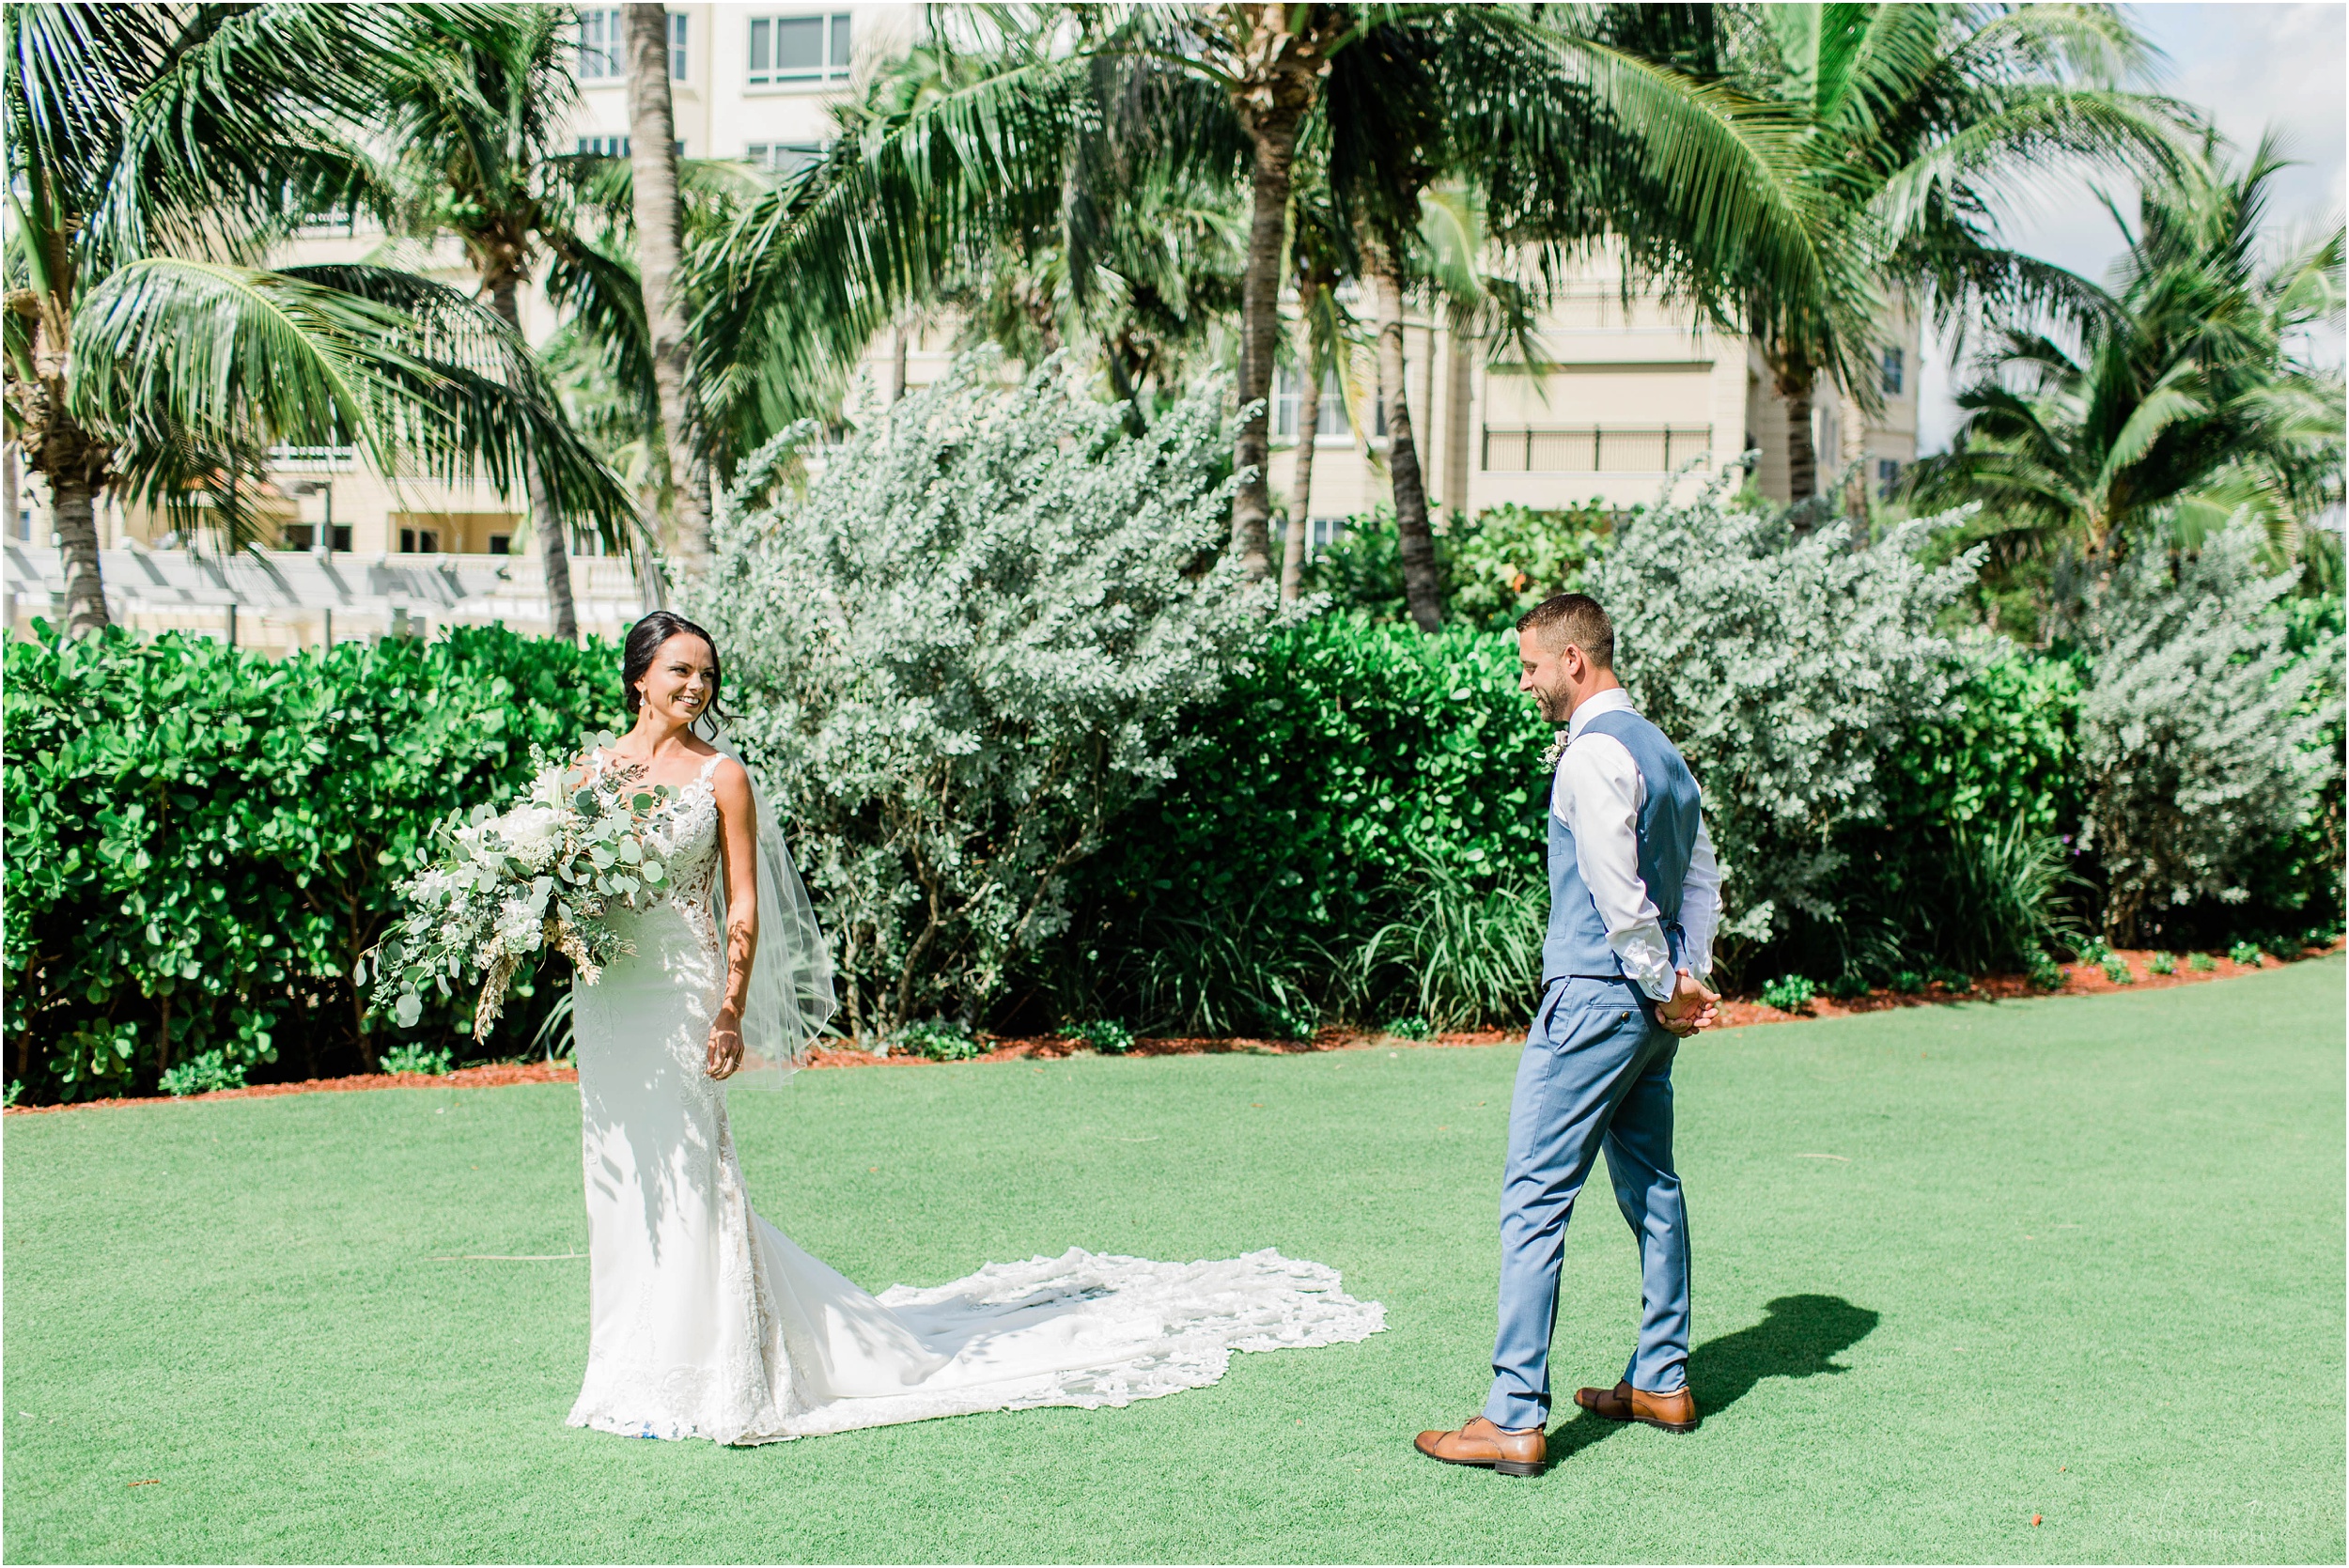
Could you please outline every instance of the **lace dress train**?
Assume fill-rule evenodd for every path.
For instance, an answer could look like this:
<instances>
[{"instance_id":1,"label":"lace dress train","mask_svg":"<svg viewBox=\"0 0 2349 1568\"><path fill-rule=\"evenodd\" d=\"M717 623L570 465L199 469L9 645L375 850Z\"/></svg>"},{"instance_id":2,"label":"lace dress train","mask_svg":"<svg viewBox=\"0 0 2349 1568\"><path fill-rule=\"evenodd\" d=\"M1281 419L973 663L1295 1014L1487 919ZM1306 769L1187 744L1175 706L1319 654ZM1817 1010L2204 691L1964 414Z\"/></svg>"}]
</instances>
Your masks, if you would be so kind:
<instances>
[{"instance_id":1,"label":"lace dress train","mask_svg":"<svg viewBox=\"0 0 2349 1568\"><path fill-rule=\"evenodd\" d=\"M1267 1250L1231 1260L1179 1265L1081 1251L988 1267L947 1285L869 1294L799 1248L750 1207L727 1123L725 1087L705 1072L706 1033L723 986L724 960L710 909L718 841L712 762L660 812L649 831L670 872L671 896L625 918L634 950L574 996L591 1262L591 1341L586 1375L569 1423L633 1436L753 1443L951 1415L1046 1405L1112 1406L1216 1382L1233 1352L1355 1342L1383 1327L1383 1307L1345 1296L1335 1271Z\"/></svg>"}]
</instances>

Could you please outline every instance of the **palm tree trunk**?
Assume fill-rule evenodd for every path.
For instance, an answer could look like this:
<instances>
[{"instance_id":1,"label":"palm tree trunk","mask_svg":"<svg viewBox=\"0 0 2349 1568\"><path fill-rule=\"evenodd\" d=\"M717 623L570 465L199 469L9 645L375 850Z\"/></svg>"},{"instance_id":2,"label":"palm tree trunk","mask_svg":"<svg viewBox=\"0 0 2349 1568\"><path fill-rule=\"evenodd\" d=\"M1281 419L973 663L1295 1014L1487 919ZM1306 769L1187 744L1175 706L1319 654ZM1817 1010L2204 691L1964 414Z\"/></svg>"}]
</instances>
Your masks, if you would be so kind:
<instances>
[{"instance_id":1,"label":"palm tree trunk","mask_svg":"<svg viewBox=\"0 0 2349 1568\"><path fill-rule=\"evenodd\" d=\"M528 473L528 490L533 532L538 542L552 633L557 639L575 644L579 642L579 630L568 555L566 529L550 497L542 474L534 460ZM521 334L517 278L507 273L492 287L492 306L520 337Z\"/></svg>"},{"instance_id":2,"label":"palm tree trunk","mask_svg":"<svg viewBox=\"0 0 2349 1568\"><path fill-rule=\"evenodd\" d=\"M1278 295L1282 279L1294 154L1299 127L1319 96L1330 52L1350 25L1344 8L1257 1L1248 5L1216 8L1237 24L1227 31L1210 25L1210 46L1230 52L1233 106L1252 145L1250 247L1243 275L1239 404L1250 410L1236 432L1235 463L1243 479L1234 499L1232 547L1251 581L1260 581L1270 572L1268 528L1270 510L1268 398L1281 328Z\"/></svg>"},{"instance_id":3,"label":"palm tree trunk","mask_svg":"<svg viewBox=\"0 0 2349 1568\"><path fill-rule=\"evenodd\" d=\"M1310 513L1321 385L1320 367L1313 351L1312 320L1316 285L1307 283L1300 303L1303 318L1300 346L1299 392L1294 478L1280 588L1283 602L1295 603L1301 595L1301 576Z\"/></svg>"},{"instance_id":4,"label":"palm tree trunk","mask_svg":"<svg viewBox=\"0 0 2349 1568\"><path fill-rule=\"evenodd\" d=\"M66 579L66 629L69 635L78 637L102 629L111 624L103 592L94 510L97 487L83 474L70 470L47 475L56 531L60 538Z\"/></svg>"},{"instance_id":5,"label":"palm tree trunk","mask_svg":"<svg viewBox=\"0 0 2349 1568\"><path fill-rule=\"evenodd\" d=\"M1817 371L1798 350L1789 350L1771 360L1776 389L1785 405L1787 421L1787 450L1790 503L1798 505L1817 495L1817 457L1812 431L1813 397Z\"/></svg>"},{"instance_id":6,"label":"palm tree trunk","mask_svg":"<svg viewBox=\"0 0 2349 1568\"><path fill-rule=\"evenodd\" d=\"M634 221L638 238L640 276L661 410L667 476L666 497L673 526L666 534L672 551L688 562L699 562L708 554L708 526L695 479L687 389L687 323L678 280L681 238L669 58L669 23L665 5L637 2L628 5L628 79ZM648 533L661 537L656 519L646 519Z\"/></svg>"},{"instance_id":7,"label":"palm tree trunk","mask_svg":"<svg viewBox=\"0 0 2349 1568\"><path fill-rule=\"evenodd\" d=\"M1407 604L1413 620L1426 632L1440 629L1442 613L1440 585L1434 551L1423 479L1413 436L1405 376L1404 307L1399 258L1392 248L1374 236L1365 236L1364 263L1374 287L1377 319L1381 390L1386 400L1387 463L1390 471Z\"/></svg>"},{"instance_id":8,"label":"palm tree trunk","mask_svg":"<svg viewBox=\"0 0 2349 1568\"><path fill-rule=\"evenodd\" d=\"M56 295L41 296L39 322L33 338L35 374L23 390L23 446L27 466L45 478L66 573L66 631L76 637L101 630L111 624L104 596L94 511L96 496L104 480L110 449L81 428L68 410L65 347L70 342L69 307Z\"/></svg>"},{"instance_id":9,"label":"palm tree trunk","mask_svg":"<svg viewBox=\"0 0 2349 1568\"><path fill-rule=\"evenodd\" d=\"M1278 299L1298 118L1263 116L1254 127L1250 248L1243 282L1240 380L1237 395L1244 412L1236 437L1235 462L1243 478L1234 500L1232 547L1250 581L1261 581L1270 570L1268 530L1270 508L1268 464L1268 396L1280 329Z\"/></svg>"}]
</instances>

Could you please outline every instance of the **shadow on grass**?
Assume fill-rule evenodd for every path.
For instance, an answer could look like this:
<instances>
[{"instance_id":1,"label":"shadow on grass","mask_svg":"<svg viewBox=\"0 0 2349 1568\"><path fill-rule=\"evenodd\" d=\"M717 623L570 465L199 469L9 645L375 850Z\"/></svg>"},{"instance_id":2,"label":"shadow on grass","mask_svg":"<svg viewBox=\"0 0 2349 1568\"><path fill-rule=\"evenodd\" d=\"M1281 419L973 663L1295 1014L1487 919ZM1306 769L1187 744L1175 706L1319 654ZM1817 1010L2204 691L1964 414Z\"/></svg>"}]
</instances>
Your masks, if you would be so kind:
<instances>
[{"instance_id":1,"label":"shadow on grass","mask_svg":"<svg viewBox=\"0 0 2349 1568\"><path fill-rule=\"evenodd\" d=\"M1703 1421L1713 1421L1766 1377L1806 1377L1849 1371L1832 1358L1874 1331L1881 1314L1834 1296L1799 1295L1770 1300L1763 1322L1701 1344L1691 1352L1688 1373ZM1554 1467L1627 1425L1607 1420L1579 1408L1574 1421L1550 1434L1549 1461Z\"/></svg>"}]
</instances>

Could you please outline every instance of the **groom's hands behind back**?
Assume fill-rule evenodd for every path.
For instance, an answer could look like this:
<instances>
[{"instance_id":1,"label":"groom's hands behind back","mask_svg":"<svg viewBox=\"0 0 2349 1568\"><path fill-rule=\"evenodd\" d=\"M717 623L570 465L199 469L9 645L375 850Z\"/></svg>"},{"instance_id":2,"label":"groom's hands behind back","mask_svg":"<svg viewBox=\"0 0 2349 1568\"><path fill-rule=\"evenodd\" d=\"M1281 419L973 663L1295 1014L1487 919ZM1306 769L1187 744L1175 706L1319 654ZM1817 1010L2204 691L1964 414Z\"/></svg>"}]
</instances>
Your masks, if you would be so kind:
<instances>
[{"instance_id":1,"label":"groom's hands behind back","mask_svg":"<svg viewBox=\"0 0 2349 1568\"><path fill-rule=\"evenodd\" d=\"M1657 1005L1657 1013L1659 1023L1676 1035L1685 1038L1719 1023L1718 996L1694 978L1688 970L1682 969L1675 972L1673 991L1670 998Z\"/></svg>"}]
</instances>

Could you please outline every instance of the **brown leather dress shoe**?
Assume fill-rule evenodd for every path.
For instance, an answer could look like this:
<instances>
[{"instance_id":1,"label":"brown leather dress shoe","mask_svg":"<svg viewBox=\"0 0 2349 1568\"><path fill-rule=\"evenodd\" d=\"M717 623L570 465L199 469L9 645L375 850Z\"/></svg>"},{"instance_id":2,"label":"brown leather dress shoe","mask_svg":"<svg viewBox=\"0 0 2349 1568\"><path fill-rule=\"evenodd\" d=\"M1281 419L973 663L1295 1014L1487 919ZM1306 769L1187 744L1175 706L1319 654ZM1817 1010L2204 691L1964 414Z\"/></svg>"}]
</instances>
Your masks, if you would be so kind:
<instances>
[{"instance_id":1,"label":"brown leather dress shoe","mask_svg":"<svg viewBox=\"0 0 2349 1568\"><path fill-rule=\"evenodd\" d=\"M1419 1434L1413 1446L1423 1454L1444 1463L1490 1468L1498 1473L1516 1476L1538 1475L1546 1459L1546 1435L1543 1428L1517 1431L1501 1428L1480 1415L1456 1431L1424 1431Z\"/></svg>"},{"instance_id":2,"label":"brown leather dress shoe","mask_svg":"<svg viewBox=\"0 0 2349 1568\"><path fill-rule=\"evenodd\" d=\"M1669 1393L1656 1393L1636 1389L1625 1380L1610 1391L1587 1387L1577 1390L1575 1404L1610 1421L1640 1422L1672 1432L1692 1432L1699 1424L1700 1417L1691 1393L1686 1387Z\"/></svg>"}]
</instances>

